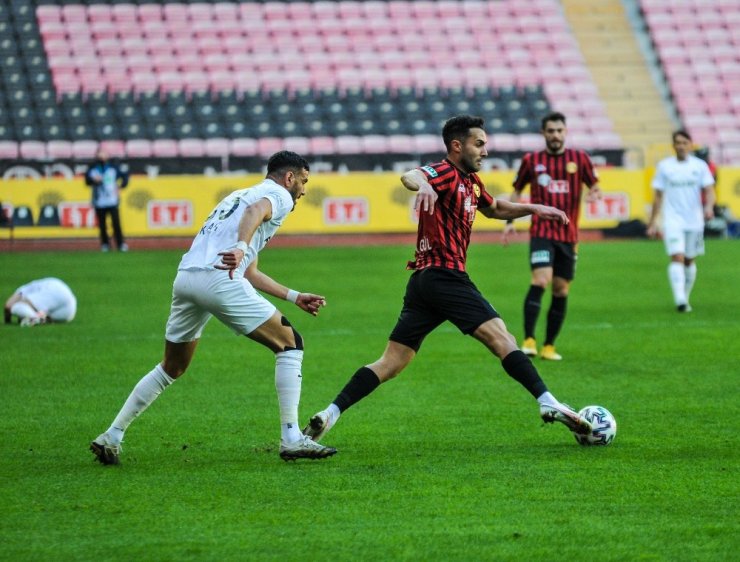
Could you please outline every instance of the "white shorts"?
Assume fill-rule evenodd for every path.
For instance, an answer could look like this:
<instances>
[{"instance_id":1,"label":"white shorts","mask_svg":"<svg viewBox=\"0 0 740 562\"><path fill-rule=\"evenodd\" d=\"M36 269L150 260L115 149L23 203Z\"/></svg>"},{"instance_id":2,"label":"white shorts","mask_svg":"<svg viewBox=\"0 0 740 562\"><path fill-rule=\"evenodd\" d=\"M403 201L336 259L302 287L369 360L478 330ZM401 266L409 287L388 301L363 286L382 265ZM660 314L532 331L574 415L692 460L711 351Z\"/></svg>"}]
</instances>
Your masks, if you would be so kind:
<instances>
[{"instance_id":1,"label":"white shorts","mask_svg":"<svg viewBox=\"0 0 740 562\"><path fill-rule=\"evenodd\" d=\"M228 272L219 270L179 270L173 285L173 293L170 313L167 323L165 336L168 341L175 343L190 342L200 338L205 326L213 315L238 335L247 335L264 323L276 312L277 308L256 291L252 285L244 278L230 280Z\"/></svg>"},{"instance_id":2,"label":"white shorts","mask_svg":"<svg viewBox=\"0 0 740 562\"><path fill-rule=\"evenodd\" d=\"M683 255L687 258L692 259L705 253L703 231L688 231L681 228L669 227L665 227L663 235L667 254L671 256L679 254Z\"/></svg>"}]
</instances>

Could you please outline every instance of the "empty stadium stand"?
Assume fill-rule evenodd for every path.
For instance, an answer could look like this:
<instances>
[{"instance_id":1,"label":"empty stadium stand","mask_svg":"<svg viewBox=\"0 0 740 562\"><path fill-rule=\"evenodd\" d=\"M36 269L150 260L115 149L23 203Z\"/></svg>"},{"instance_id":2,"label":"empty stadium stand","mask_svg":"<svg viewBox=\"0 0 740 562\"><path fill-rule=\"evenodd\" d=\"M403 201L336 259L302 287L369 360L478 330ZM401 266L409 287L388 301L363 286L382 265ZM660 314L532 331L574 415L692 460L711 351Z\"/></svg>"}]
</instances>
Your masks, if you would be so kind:
<instances>
[{"instance_id":1,"label":"empty stadium stand","mask_svg":"<svg viewBox=\"0 0 740 562\"><path fill-rule=\"evenodd\" d=\"M717 162L727 164L740 162L740 3L734 0L687 0L679 2L672 0L640 0L640 5L682 121L696 142L710 146Z\"/></svg>"},{"instance_id":2,"label":"empty stadium stand","mask_svg":"<svg viewBox=\"0 0 740 562\"><path fill-rule=\"evenodd\" d=\"M440 124L452 114L466 112L484 115L494 150L517 152L540 148L539 119L551 108L568 114L571 144L593 150L620 150L625 144L615 128L560 3L555 0L325 1L206 2L0 0L0 154L4 158L45 159L85 159L99 146L129 158L180 157L262 156L279 147L298 147L307 154L427 154L440 152Z\"/></svg>"}]
</instances>

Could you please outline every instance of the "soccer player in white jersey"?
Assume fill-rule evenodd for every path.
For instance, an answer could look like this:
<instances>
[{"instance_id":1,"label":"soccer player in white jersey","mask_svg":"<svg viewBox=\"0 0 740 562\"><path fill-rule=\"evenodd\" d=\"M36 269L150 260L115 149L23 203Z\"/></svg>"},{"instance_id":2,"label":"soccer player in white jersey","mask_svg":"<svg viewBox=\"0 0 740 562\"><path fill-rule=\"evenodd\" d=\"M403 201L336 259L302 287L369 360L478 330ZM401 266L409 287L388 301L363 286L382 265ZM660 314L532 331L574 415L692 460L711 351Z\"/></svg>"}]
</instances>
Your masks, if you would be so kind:
<instances>
[{"instance_id":1,"label":"soccer player in white jersey","mask_svg":"<svg viewBox=\"0 0 740 562\"><path fill-rule=\"evenodd\" d=\"M275 379L281 422L280 457L285 460L325 458L336 453L336 449L319 445L303 435L298 426L298 406L301 392L303 347L302 338L283 314L257 291L288 300L315 317L325 302L324 296L294 291L280 284L258 269L258 255L304 193L309 174L309 164L295 152L283 151L272 155L268 162L266 179L255 186L233 192L217 205L195 237L190 249L182 258L174 282L171 308L166 327L164 359L138 382L109 428L91 443L90 449L102 464L118 464L124 433L132 421L148 407L171 383L185 372L190 363L205 325L213 315L238 335L245 336L272 350L276 356Z\"/></svg>"},{"instance_id":2,"label":"soccer player in white jersey","mask_svg":"<svg viewBox=\"0 0 740 562\"><path fill-rule=\"evenodd\" d=\"M666 158L659 162L652 182L654 200L647 233L653 238L659 234L658 219L662 211L663 221L663 237L667 253L670 257L668 276L676 307L679 312L691 312L689 297L696 278L697 268L694 258L705 253L703 236L705 221L714 217L713 209L715 201L714 180L707 163L692 154L692 139L686 131L680 130L673 133L672 139L675 156Z\"/></svg>"},{"instance_id":3,"label":"soccer player in white jersey","mask_svg":"<svg viewBox=\"0 0 740 562\"><path fill-rule=\"evenodd\" d=\"M54 322L59 323L71 322L75 318L77 307L77 300L69 286L58 278L49 277L32 281L18 288L7 300L4 307L4 321L11 324L15 318L23 328Z\"/></svg>"}]
</instances>

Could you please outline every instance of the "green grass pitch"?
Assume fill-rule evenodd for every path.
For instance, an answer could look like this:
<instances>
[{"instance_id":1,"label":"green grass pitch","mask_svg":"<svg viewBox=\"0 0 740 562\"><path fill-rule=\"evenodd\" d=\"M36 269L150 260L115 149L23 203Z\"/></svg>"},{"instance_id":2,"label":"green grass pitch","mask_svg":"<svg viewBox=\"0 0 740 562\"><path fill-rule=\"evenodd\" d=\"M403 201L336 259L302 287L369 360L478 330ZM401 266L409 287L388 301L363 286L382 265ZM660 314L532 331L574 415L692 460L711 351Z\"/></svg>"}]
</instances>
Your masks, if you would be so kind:
<instances>
[{"instance_id":1,"label":"green grass pitch","mask_svg":"<svg viewBox=\"0 0 740 562\"><path fill-rule=\"evenodd\" d=\"M166 391L128 430L119 468L95 464L87 444L110 423L135 383L161 359L164 328L179 251L115 253L67 252L0 255L0 289L3 298L29 279L52 275L65 279L79 296L78 318L71 324L24 329L0 325L0 561L119 560L503 560L736 561L740 543L738 507L738 374L740 354L739 243L712 239L700 264L690 315L674 312L662 244L645 241L582 244L566 322L558 343L562 363L535 362L556 397L573 405L604 404L620 422L615 443L605 448L581 448L562 425L542 425L533 399L501 370L500 363L477 342L445 324L430 336L409 369L347 412L325 440L340 452L328 460L285 463L277 456L279 432L271 353L256 344L236 336L215 321L208 326L189 372ZM260 269L291 287L326 295L329 304L315 319L286 302L276 302L306 339L301 421L327 405L357 368L378 358L399 312L413 243L403 246L264 250ZM520 339L522 302L529 282L525 245L472 245L468 262L472 278Z\"/></svg>"}]
</instances>

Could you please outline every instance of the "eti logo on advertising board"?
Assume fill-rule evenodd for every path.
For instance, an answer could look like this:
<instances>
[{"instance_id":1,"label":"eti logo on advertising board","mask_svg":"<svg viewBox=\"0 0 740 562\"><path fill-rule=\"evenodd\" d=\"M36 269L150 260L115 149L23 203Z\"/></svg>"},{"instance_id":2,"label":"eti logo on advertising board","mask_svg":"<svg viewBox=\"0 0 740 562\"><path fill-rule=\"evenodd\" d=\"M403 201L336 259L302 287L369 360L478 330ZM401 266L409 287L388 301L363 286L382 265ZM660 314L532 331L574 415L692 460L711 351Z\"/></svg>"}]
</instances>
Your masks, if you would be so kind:
<instances>
[{"instance_id":1,"label":"eti logo on advertising board","mask_svg":"<svg viewBox=\"0 0 740 562\"><path fill-rule=\"evenodd\" d=\"M628 220L630 217L630 199L628 194L623 192L609 192L603 194L602 199L597 201L586 202L585 212L586 218L598 220Z\"/></svg>"},{"instance_id":2,"label":"eti logo on advertising board","mask_svg":"<svg viewBox=\"0 0 740 562\"><path fill-rule=\"evenodd\" d=\"M148 202L147 207L147 224L149 228L156 229L164 229L171 228L188 227L192 226L192 202L189 200L153 200Z\"/></svg>"},{"instance_id":3,"label":"eti logo on advertising board","mask_svg":"<svg viewBox=\"0 0 740 562\"><path fill-rule=\"evenodd\" d=\"M369 204L367 199L359 197L355 198L349 197L330 197L323 200L323 207L324 223L331 226L344 225L360 225L367 224L369 219Z\"/></svg>"},{"instance_id":4,"label":"eti logo on advertising board","mask_svg":"<svg viewBox=\"0 0 740 562\"><path fill-rule=\"evenodd\" d=\"M89 202L61 202L58 206L60 217L60 223L62 227L79 228L94 228L97 224L97 219L94 209Z\"/></svg>"}]
</instances>

